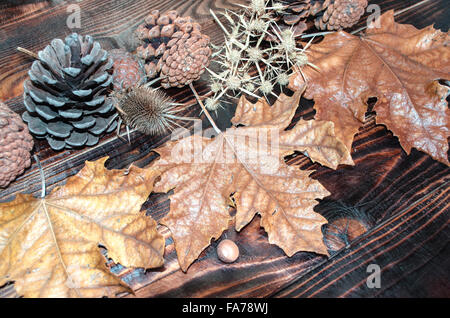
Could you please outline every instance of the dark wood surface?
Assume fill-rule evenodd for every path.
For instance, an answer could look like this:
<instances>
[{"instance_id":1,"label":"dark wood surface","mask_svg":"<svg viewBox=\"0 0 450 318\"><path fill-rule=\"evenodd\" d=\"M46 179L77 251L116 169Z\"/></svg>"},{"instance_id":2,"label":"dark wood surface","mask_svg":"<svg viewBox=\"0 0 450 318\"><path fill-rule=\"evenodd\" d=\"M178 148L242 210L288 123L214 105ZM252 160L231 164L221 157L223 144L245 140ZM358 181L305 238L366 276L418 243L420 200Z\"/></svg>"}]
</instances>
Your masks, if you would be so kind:
<instances>
[{"instance_id":1,"label":"dark wood surface","mask_svg":"<svg viewBox=\"0 0 450 318\"><path fill-rule=\"evenodd\" d=\"M163 268L148 271L127 269L118 265L111 268L136 290L136 297L420 297L450 297L450 277L449 244L450 168L415 149L409 156L402 150L397 139L383 126L375 125L374 113L368 113L364 125L356 136L353 144L352 155L356 165L352 167L342 166L335 171L312 163L301 154L291 156L288 161L302 169L316 170L313 175L332 193L315 208L330 221L323 229L325 240L332 256L328 258L311 253L300 252L289 258L277 247L268 243L266 234L259 224L258 217L238 234L231 226L222 236L236 241L241 251L240 259L235 263L226 266L218 260L215 250L217 242L212 243L186 273L180 271L169 230L163 227L158 228L166 238L165 264ZM131 49L137 44L131 33L151 9L167 10L175 9L200 21L206 34L217 44L221 44L222 34L209 15L209 8L220 10L242 0L191 0L187 1L167 0L125 0L121 1L91 0L75 2L81 6L82 29L69 30L66 24L68 1L17 0L0 3L0 101L4 101L16 112L23 113L22 85L33 60L15 50L18 45L36 52L44 47L54 38L62 38L73 31L94 36L107 49L121 47ZM35 141L34 153L38 156L43 166L49 191L79 171L86 160L93 160L108 155L107 168L123 168L133 163L143 167L157 157L151 150L166 141L168 137L149 137L133 132L131 146L119 140L114 133L104 137L98 146L84 149L59 152L52 151L44 141ZM434 23L436 27L447 31L450 24L447 0L431 0L426 3L397 17L397 21L412 24L421 28ZM40 193L40 179L37 165L34 161L32 166L6 189L0 190L0 201L10 200L19 192ZM167 213L170 204L166 194L152 194L144 205L148 214L158 220ZM366 284L368 264L378 264L381 269L381 288L369 289ZM403 9L419 1L394 1L381 0L369 2L380 4L382 11ZM193 102L192 94L186 89L173 89L168 92L179 102ZM295 118L312 118L313 112L311 102L303 100ZM228 127L233 107L216 115L220 127ZM15 297L14 285L10 284L0 289L0 297ZM203 78L195 84L201 95L208 92L207 81ZM188 111L191 116L199 115L199 106L192 106ZM366 24L364 18L359 26Z\"/></svg>"}]
</instances>

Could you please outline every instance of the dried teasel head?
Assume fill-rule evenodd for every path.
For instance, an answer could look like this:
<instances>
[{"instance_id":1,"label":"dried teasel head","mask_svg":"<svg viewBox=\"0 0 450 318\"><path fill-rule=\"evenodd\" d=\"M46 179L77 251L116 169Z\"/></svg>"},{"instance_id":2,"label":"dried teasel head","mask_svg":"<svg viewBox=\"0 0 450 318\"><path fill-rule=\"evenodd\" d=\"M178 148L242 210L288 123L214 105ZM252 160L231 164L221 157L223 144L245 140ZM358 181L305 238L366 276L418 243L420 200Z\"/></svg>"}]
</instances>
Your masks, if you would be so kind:
<instances>
[{"instance_id":1,"label":"dried teasel head","mask_svg":"<svg viewBox=\"0 0 450 318\"><path fill-rule=\"evenodd\" d=\"M160 90L145 86L137 86L125 92L116 94L116 107L124 123L129 127L137 130L145 134L152 135L160 135L172 131L175 127L180 125L175 120L187 120L187 117L176 116L182 109L179 108L180 104L175 103L173 99Z\"/></svg>"}]
</instances>

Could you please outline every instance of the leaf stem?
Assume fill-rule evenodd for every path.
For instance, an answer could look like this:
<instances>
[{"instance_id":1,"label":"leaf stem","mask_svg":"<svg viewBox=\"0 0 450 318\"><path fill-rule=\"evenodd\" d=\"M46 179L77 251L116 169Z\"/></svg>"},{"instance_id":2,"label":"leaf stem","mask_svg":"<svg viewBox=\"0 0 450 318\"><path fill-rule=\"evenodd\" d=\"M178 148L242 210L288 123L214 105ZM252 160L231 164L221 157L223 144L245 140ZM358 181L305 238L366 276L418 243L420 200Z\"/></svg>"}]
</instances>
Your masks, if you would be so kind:
<instances>
[{"instance_id":1,"label":"leaf stem","mask_svg":"<svg viewBox=\"0 0 450 318\"><path fill-rule=\"evenodd\" d=\"M34 158L37 163L41 179L41 197L42 199L45 198L46 192L46 188L45 177L43 169L39 159L36 154L35 156L34 154Z\"/></svg>"}]
</instances>

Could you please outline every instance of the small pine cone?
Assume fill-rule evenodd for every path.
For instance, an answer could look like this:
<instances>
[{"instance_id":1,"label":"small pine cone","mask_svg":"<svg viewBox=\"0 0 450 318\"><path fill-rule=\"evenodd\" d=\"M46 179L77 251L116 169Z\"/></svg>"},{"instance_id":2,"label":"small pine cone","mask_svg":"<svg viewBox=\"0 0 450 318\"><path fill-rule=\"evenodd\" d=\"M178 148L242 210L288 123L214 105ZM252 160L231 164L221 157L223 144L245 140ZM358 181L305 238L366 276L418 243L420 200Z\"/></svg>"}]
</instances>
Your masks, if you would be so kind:
<instances>
[{"instance_id":1,"label":"small pine cone","mask_svg":"<svg viewBox=\"0 0 450 318\"><path fill-rule=\"evenodd\" d=\"M211 53L209 46L209 37L201 34L201 26L190 17L179 17L177 12L173 10L161 15L158 10L154 10L151 14L147 16L144 23L139 26L135 32L137 36L143 44L137 48L136 55L144 61L147 78L152 79L160 74L163 78L162 82L162 86L166 88L171 87L181 87L199 78L208 64Z\"/></svg>"},{"instance_id":2,"label":"small pine cone","mask_svg":"<svg viewBox=\"0 0 450 318\"><path fill-rule=\"evenodd\" d=\"M319 16L315 19L315 24L318 29L323 30L339 30L344 28L348 28L352 26L357 23L362 15L363 15L368 4L367 0L334 0L326 9L323 13L323 15Z\"/></svg>"},{"instance_id":3,"label":"small pine cone","mask_svg":"<svg viewBox=\"0 0 450 318\"><path fill-rule=\"evenodd\" d=\"M140 61L136 59L134 55L122 49L117 49L109 51L109 53L114 62L113 69L113 87L115 91L127 90L139 85L145 82L145 71Z\"/></svg>"},{"instance_id":4,"label":"small pine cone","mask_svg":"<svg viewBox=\"0 0 450 318\"><path fill-rule=\"evenodd\" d=\"M0 187L6 187L31 164L30 153L33 147L33 139L26 126L21 119L20 116L11 110L4 104L0 102Z\"/></svg>"},{"instance_id":5,"label":"small pine cone","mask_svg":"<svg viewBox=\"0 0 450 318\"><path fill-rule=\"evenodd\" d=\"M199 79L209 64L209 59L211 55L211 50L209 46L210 41L209 37L196 31L190 32L180 31L173 35L171 41L168 42L166 51L160 60L161 66L161 75L163 78L161 82L162 87L166 88L173 87L182 87L189 84L198 79ZM187 26L188 24L183 25Z\"/></svg>"},{"instance_id":6,"label":"small pine cone","mask_svg":"<svg viewBox=\"0 0 450 318\"><path fill-rule=\"evenodd\" d=\"M63 40L55 39L43 50L38 52L39 60L34 61L29 72L30 79L24 82L24 102L26 110L22 116L23 120L27 122L30 132L38 138L46 138L51 148L55 150L70 149L83 146L92 146L98 143L100 136L105 133L113 131L117 125L115 109L112 98L107 96L113 79L111 74L113 62L106 51L90 36L83 37L74 33Z\"/></svg>"},{"instance_id":7,"label":"small pine cone","mask_svg":"<svg viewBox=\"0 0 450 318\"><path fill-rule=\"evenodd\" d=\"M284 5L284 9L280 12L277 13L273 12L272 13L273 18L277 21L280 27L294 27L294 30L297 29L304 31L306 28L305 20L310 16L315 16L327 8L334 0L281 0L280 4Z\"/></svg>"},{"instance_id":8,"label":"small pine cone","mask_svg":"<svg viewBox=\"0 0 450 318\"><path fill-rule=\"evenodd\" d=\"M281 14L275 15L277 20L281 17L282 21L289 26L297 24L300 21L304 21L304 19L311 15L315 15L319 12L323 10L330 2L330 0L284 0L279 2L286 7Z\"/></svg>"},{"instance_id":9,"label":"small pine cone","mask_svg":"<svg viewBox=\"0 0 450 318\"><path fill-rule=\"evenodd\" d=\"M294 30L298 25L302 28L304 28L304 22L309 17L315 17L315 24L318 29L323 30L337 30L350 27L357 23L364 12L367 5L367 0L283 0L279 3L284 4L285 8L281 14L274 14L275 19L282 20L279 21L280 27L284 24L290 26L294 26Z\"/></svg>"}]
</instances>

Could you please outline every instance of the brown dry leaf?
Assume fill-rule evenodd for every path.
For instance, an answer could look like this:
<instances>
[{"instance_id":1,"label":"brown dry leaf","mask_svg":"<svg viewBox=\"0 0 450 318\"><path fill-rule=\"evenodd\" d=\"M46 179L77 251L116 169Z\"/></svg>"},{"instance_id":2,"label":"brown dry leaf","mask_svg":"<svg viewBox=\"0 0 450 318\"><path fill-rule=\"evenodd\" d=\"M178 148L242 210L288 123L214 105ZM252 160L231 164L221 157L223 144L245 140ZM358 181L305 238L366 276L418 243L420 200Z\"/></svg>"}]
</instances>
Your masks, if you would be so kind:
<instances>
[{"instance_id":1,"label":"brown dry leaf","mask_svg":"<svg viewBox=\"0 0 450 318\"><path fill-rule=\"evenodd\" d=\"M240 230L251 221L258 212L261 216L261 224L267 232L271 243L277 244L290 256L299 251L310 251L323 254L328 254L322 239L321 227L327 220L312 210L318 199L330 194L318 181L309 178L310 172L301 171L298 167L287 166L283 160L284 151L276 145L271 148L272 133L279 134L281 129L289 124L299 100L301 92L291 97L281 95L280 99L291 106L283 106L288 114L275 108L274 113L288 120L287 124L276 120L276 116L250 116L239 108L254 107L244 100L240 103L237 112L242 114L239 120L235 118L234 123L245 122L249 124L255 123L256 128L252 127L232 128L212 139L194 135L177 141L172 141L155 150L162 156L154 163L153 167L163 172L160 181L155 184L155 192L167 192L173 188L174 192L170 197L170 212L161 222L171 229L181 269L185 272L190 265L209 244L212 238L217 239L228 226L231 217L227 209L231 194L236 202L236 229ZM331 132L332 122L320 133ZM266 106L261 102L257 108ZM268 140L269 144L259 141ZM311 132L303 131L306 135Z\"/></svg>"},{"instance_id":2,"label":"brown dry leaf","mask_svg":"<svg viewBox=\"0 0 450 318\"><path fill-rule=\"evenodd\" d=\"M369 97L377 97L378 101L374 108L377 113L377 122L386 125L399 139L400 143L407 153L414 147L427 153L437 160L449 164L447 156L449 129L449 112L446 100L449 89L437 83L439 79L450 80L450 61L449 34L436 30L432 26L419 30L410 25L395 24L392 10L380 16L380 28L372 27L368 28L366 34L359 37L342 32L326 35L322 42L308 48L308 60L317 67L319 71L311 67L305 67L302 72L308 81L305 97L315 99L316 119L334 121L336 133L350 151L354 135L364 120L364 115L367 108L365 103ZM294 89L302 89L305 84L303 76L298 74L291 77L290 87Z\"/></svg>"},{"instance_id":3,"label":"brown dry leaf","mask_svg":"<svg viewBox=\"0 0 450 318\"><path fill-rule=\"evenodd\" d=\"M298 167L281 164L277 170L268 169L261 166L249 166L242 163L235 172L236 181L233 190L236 192L232 195L236 202L236 230L239 231L250 222L257 213L261 215L261 225L268 234L269 242L282 248L287 255L291 256L299 251L309 251L328 255L327 249L324 244L321 229L322 225L327 223L326 219L312 209L318 203L316 200L331 194L317 181L309 178L310 171L301 171Z\"/></svg>"},{"instance_id":4,"label":"brown dry leaf","mask_svg":"<svg viewBox=\"0 0 450 318\"><path fill-rule=\"evenodd\" d=\"M142 169L132 166L125 174L125 170L108 170L103 166L107 158L103 158L93 162L87 162L84 168L76 175L68 179L65 185L57 188L44 199L38 199L28 195L19 194L12 202L0 204L0 286L9 281L14 281L17 292L26 297L91 297L112 296L129 288L124 284L106 268L106 261L99 249L99 244L107 248L109 257L126 267L136 267L151 268L163 265L164 239L156 230L156 222L139 210L152 190L154 181L159 175L158 171L151 169Z\"/></svg>"},{"instance_id":5,"label":"brown dry leaf","mask_svg":"<svg viewBox=\"0 0 450 318\"><path fill-rule=\"evenodd\" d=\"M282 131L289 126L294 116L299 103L300 98L305 89L305 85L303 88L298 88L292 97L290 97L282 93L271 107L264 98L259 99L256 103L249 102L243 94L240 98L234 116L231 121L233 125L237 126L238 125L252 126L254 128L278 128Z\"/></svg>"},{"instance_id":6,"label":"brown dry leaf","mask_svg":"<svg viewBox=\"0 0 450 318\"><path fill-rule=\"evenodd\" d=\"M282 93L273 106L269 105L263 97L254 104L248 101L245 96L241 96L236 110L236 114L231 121L235 125L241 124L253 128L258 128L273 129L278 128L280 132L278 136L278 145L281 155L285 156L297 151L301 151L307 155L313 162L317 161L321 164L334 169L340 164L354 165L350 152L341 141L337 139L335 135L333 122L328 121L311 120L307 121L300 119L292 129L285 131L291 122L297 108L303 90L297 90L291 98Z\"/></svg>"},{"instance_id":7,"label":"brown dry leaf","mask_svg":"<svg viewBox=\"0 0 450 318\"><path fill-rule=\"evenodd\" d=\"M213 140L194 135L177 141L171 141L156 150L162 157L156 162L155 167L164 171L159 182L155 184L154 192L167 192L174 188L174 194L170 196L170 213L159 222L168 227L171 231L177 253L180 266L183 271L187 271L188 267L209 244L212 238L219 238L223 231L228 227L228 223L231 218L227 209L228 203L229 191L232 181L232 171L225 163L221 163L219 159L222 155L223 146L220 141L222 135ZM205 160L201 159L204 150Z\"/></svg>"}]
</instances>

